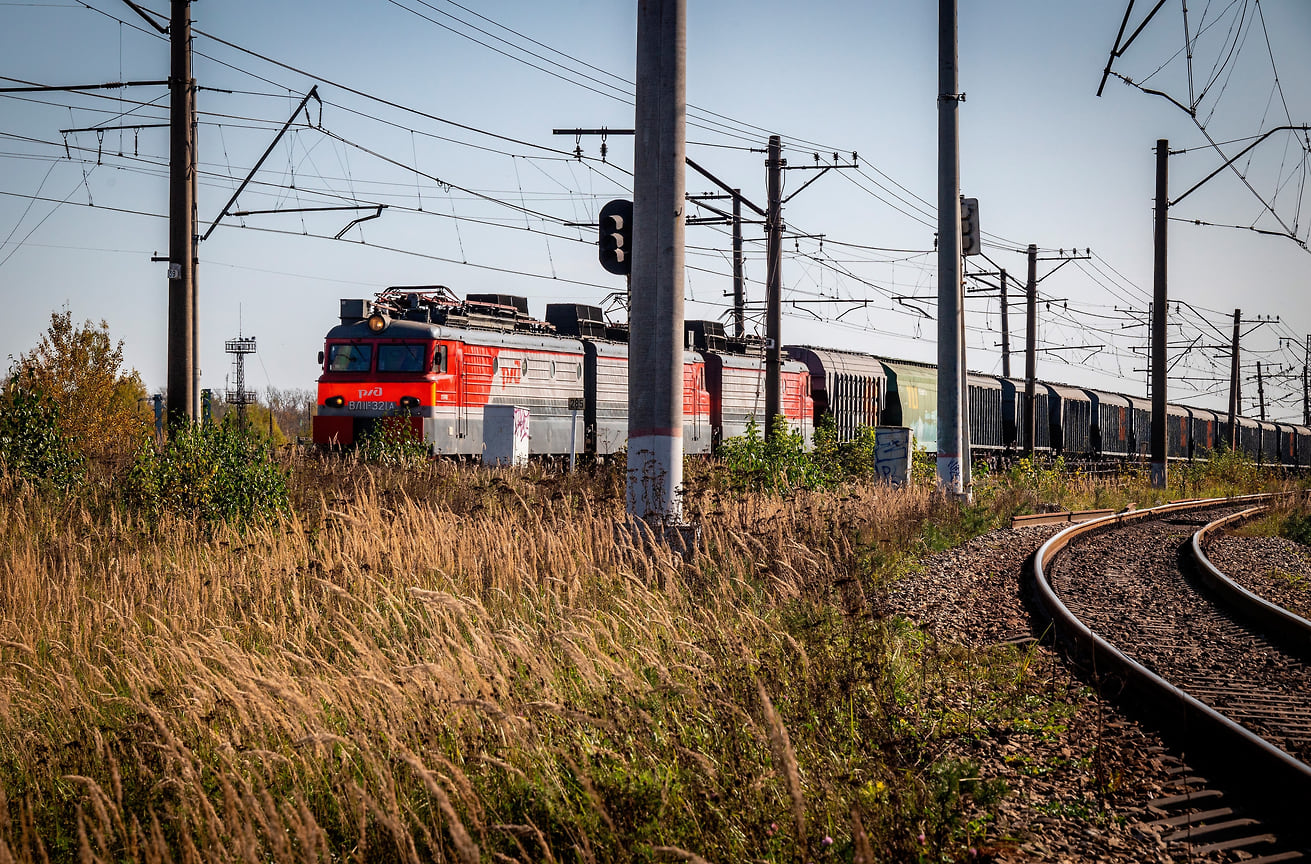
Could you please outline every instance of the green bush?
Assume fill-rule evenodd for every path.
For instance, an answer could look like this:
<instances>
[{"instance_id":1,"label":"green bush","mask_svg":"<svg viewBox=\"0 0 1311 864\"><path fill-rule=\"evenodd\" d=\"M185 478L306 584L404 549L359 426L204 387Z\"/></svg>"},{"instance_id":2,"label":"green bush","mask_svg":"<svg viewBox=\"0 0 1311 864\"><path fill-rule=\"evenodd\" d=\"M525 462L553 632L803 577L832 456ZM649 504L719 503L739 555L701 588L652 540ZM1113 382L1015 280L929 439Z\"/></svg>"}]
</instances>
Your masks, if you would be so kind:
<instances>
[{"instance_id":1,"label":"green bush","mask_svg":"<svg viewBox=\"0 0 1311 864\"><path fill-rule=\"evenodd\" d=\"M357 451L361 459L368 463L403 467L420 465L426 462L430 454L430 447L414 429L408 416L384 417L373 427L361 433L357 439Z\"/></svg>"},{"instance_id":2,"label":"green bush","mask_svg":"<svg viewBox=\"0 0 1311 864\"><path fill-rule=\"evenodd\" d=\"M1298 508L1288 515L1285 519L1280 532L1282 536L1304 545L1311 546L1311 514L1304 509Z\"/></svg>"},{"instance_id":3,"label":"green bush","mask_svg":"<svg viewBox=\"0 0 1311 864\"><path fill-rule=\"evenodd\" d=\"M725 467L730 487L741 490L820 488L831 482L825 465L818 461L806 450L803 436L798 432L790 431L782 420L777 424L773 435L766 439L753 420L748 423L746 434L723 442L718 449L719 462Z\"/></svg>"},{"instance_id":4,"label":"green bush","mask_svg":"<svg viewBox=\"0 0 1311 864\"><path fill-rule=\"evenodd\" d=\"M166 445L159 449L149 442L144 442L125 478L123 493L125 501L155 520L167 513L213 522L234 520L241 521L289 510L287 472L273 461L268 446L250 434L241 432L232 422L216 426L188 426L174 431Z\"/></svg>"},{"instance_id":5,"label":"green bush","mask_svg":"<svg viewBox=\"0 0 1311 864\"><path fill-rule=\"evenodd\" d=\"M876 430L868 427L859 429L850 441L839 441L832 417L824 417L814 429L811 448L807 449L801 432L789 430L781 417L773 435L767 441L753 421L749 422L746 434L723 442L717 452L720 464L725 468L729 487L740 490L778 490L831 488L847 482L879 478L876 462ZM921 463L927 458L921 449L915 452L911 478L913 482L933 481L933 471L926 473Z\"/></svg>"},{"instance_id":6,"label":"green bush","mask_svg":"<svg viewBox=\"0 0 1311 864\"><path fill-rule=\"evenodd\" d=\"M25 479L67 489L83 477L85 465L72 440L62 431L60 407L53 397L37 385L28 370L21 370L7 382L0 399L0 461L7 472Z\"/></svg>"}]
</instances>

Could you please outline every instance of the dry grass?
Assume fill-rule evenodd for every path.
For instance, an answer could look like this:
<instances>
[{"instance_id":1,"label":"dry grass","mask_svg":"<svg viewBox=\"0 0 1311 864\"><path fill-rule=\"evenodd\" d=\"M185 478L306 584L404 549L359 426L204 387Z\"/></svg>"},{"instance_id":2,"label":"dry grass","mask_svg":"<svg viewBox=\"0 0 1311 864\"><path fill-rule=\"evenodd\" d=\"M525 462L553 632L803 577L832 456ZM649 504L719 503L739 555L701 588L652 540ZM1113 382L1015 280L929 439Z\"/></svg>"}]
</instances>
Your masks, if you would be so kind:
<instances>
[{"instance_id":1,"label":"dry grass","mask_svg":"<svg viewBox=\"0 0 1311 864\"><path fill-rule=\"evenodd\" d=\"M870 613L853 578L861 569L862 544L889 523L913 526L933 509L928 494L859 489L842 502L819 496L700 501L720 515L705 521L704 553L689 563L626 526L612 485L599 501L579 482L440 465L424 475L380 474L331 463L298 490L331 489L314 507L263 528L203 530L186 521L147 527L110 505L47 499L7 480L0 493L0 862L58 860L616 860L686 854L728 861L781 849L828 848L804 834L807 814L819 835L843 831L855 784L825 776L828 771L873 770L886 725L876 680L814 652L876 650L860 633ZM786 724L825 687L847 689L840 713L851 717L844 754L812 753L788 740ZM806 626L823 635L823 645L807 644Z\"/></svg>"},{"instance_id":2,"label":"dry grass","mask_svg":"<svg viewBox=\"0 0 1311 864\"><path fill-rule=\"evenodd\" d=\"M689 504L705 530L700 554L686 561L625 524L618 477L603 472L560 479L542 470L496 472L444 463L416 472L379 472L337 461L296 465L294 514L262 527L205 529L185 520L147 526L92 489L89 500L51 499L0 476L0 861L480 861L774 860L962 855L971 838L958 817L970 803L937 782L940 739L978 731L977 716L942 707L958 671L925 658L922 634L879 614L880 578L923 540L926 522L959 519L926 491L854 486L839 493L731 496L705 488Z\"/></svg>"}]
</instances>

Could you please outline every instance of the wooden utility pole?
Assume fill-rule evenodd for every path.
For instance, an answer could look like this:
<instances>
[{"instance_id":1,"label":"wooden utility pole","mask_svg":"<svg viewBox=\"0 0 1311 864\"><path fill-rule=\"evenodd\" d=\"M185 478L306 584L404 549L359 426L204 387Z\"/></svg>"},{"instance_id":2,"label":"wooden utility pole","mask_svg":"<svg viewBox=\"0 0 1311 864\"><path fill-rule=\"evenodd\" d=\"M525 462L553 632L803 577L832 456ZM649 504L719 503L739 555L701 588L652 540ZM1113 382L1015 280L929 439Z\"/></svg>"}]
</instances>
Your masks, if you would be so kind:
<instances>
[{"instance_id":1,"label":"wooden utility pole","mask_svg":"<svg viewBox=\"0 0 1311 864\"><path fill-rule=\"evenodd\" d=\"M198 414L196 275L197 264L196 215L195 83L191 75L191 33L190 0L172 0L170 28L171 61L170 70L170 192L168 282L167 389L169 423L172 427L194 421Z\"/></svg>"},{"instance_id":2,"label":"wooden utility pole","mask_svg":"<svg viewBox=\"0 0 1311 864\"><path fill-rule=\"evenodd\" d=\"M970 496L967 436L968 428L963 349L963 296L958 111L962 97L958 87L957 44L957 0L939 0L938 187L938 384L937 472L940 488L956 499L968 502Z\"/></svg>"},{"instance_id":3,"label":"wooden utility pole","mask_svg":"<svg viewBox=\"0 0 1311 864\"><path fill-rule=\"evenodd\" d=\"M634 251L630 313L629 416L626 494L628 515L666 526L682 522L683 436L684 250L686 127L686 0L643 0L638 5L634 199Z\"/></svg>"},{"instance_id":4,"label":"wooden utility pole","mask_svg":"<svg viewBox=\"0 0 1311 864\"><path fill-rule=\"evenodd\" d=\"M1228 420L1230 450L1236 449L1237 443L1237 420L1240 410L1241 389L1240 372L1240 337L1241 309L1235 309L1231 347L1231 369Z\"/></svg>"},{"instance_id":5,"label":"wooden utility pole","mask_svg":"<svg viewBox=\"0 0 1311 864\"><path fill-rule=\"evenodd\" d=\"M745 336L744 260L741 212L742 200L740 189L732 190L732 231L733 267L733 308L734 336L739 339Z\"/></svg>"},{"instance_id":6,"label":"wooden utility pole","mask_svg":"<svg viewBox=\"0 0 1311 864\"><path fill-rule=\"evenodd\" d=\"M1152 488L1165 488L1167 481L1166 407L1167 403L1167 324L1168 302L1167 278L1168 182L1168 139L1158 139L1156 149L1156 192L1154 238L1154 285L1151 321L1151 388L1150 466Z\"/></svg>"},{"instance_id":7,"label":"wooden utility pole","mask_svg":"<svg viewBox=\"0 0 1311 864\"><path fill-rule=\"evenodd\" d=\"M767 174L767 204L766 229L767 239L765 400L766 436L772 439L780 412L781 346L781 305L782 215L781 176L785 163L781 155L781 138L772 134L769 138L766 164Z\"/></svg>"},{"instance_id":8,"label":"wooden utility pole","mask_svg":"<svg viewBox=\"0 0 1311 864\"><path fill-rule=\"evenodd\" d=\"M1259 410L1259 418L1262 422L1266 421L1266 407L1263 384L1263 369L1261 361L1257 361L1257 371L1258 400Z\"/></svg>"},{"instance_id":9,"label":"wooden utility pole","mask_svg":"<svg viewBox=\"0 0 1311 864\"><path fill-rule=\"evenodd\" d=\"M765 383L766 435L771 436L782 412L781 399L781 349L782 238L784 227L782 206L828 171L837 168L855 167L855 153L851 165L839 165L839 154L834 153L833 165L820 165L817 153L815 165L788 166L787 160L782 157L781 136L771 135L768 142L766 165L767 173L767 205L765 213L767 275L766 280L766 344ZM815 170L816 174L785 198L782 195L782 170ZM714 178L689 160L689 165L709 177ZM742 200L738 190L733 190L736 201ZM755 209L749 202L743 202Z\"/></svg>"},{"instance_id":10,"label":"wooden utility pole","mask_svg":"<svg viewBox=\"0 0 1311 864\"><path fill-rule=\"evenodd\" d=\"M1311 367L1311 335L1308 335L1306 342L1306 353L1304 361L1303 374L1304 400L1304 426L1311 426L1311 380L1308 376L1308 368Z\"/></svg>"}]
</instances>

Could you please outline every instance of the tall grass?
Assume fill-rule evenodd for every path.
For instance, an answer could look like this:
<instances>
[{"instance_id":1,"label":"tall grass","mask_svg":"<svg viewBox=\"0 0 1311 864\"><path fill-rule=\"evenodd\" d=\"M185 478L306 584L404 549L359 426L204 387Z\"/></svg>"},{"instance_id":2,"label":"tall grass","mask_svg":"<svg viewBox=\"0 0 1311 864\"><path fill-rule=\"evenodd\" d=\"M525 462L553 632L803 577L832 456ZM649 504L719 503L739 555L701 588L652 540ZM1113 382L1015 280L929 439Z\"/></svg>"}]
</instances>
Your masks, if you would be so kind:
<instances>
[{"instance_id":1,"label":"tall grass","mask_svg":"<svg viewBox=\"0 0 1311 864\"><path fill-rule=\"evenodd\" d=\"M688 507L705 532L696 556L679 557L624 520L621 475L613 471L560 478L544 470L492 471L447 463L403 472L336 460L292 465L292 512L240 527L206 526L165 513L146 518L117 504L110 486L89 487L84 498L50 494L0 475L0 861L548 861L869 859L872 848L891 861L961 857L986 831L972 813L993 806L1002 788L949 755L957 737L1035 725L1034 715L1066 708L1034 704L1014 666L997 675L985 710L961 702L992 666L938 650L921 630L880 613L883 579L930 539L977 529L975 523L922 488L895 490L852 482L836 493L736 494L709 483L691 490Z\"/></svg>"},{"instance_id":2,"label":"tall grass","mask_svg":"<svg viewBox=\"0 0 1311 864\"><path fill-rule=\"evenodd\" d=\"M880 777L900 791L865 808L865 830L875 833L933 791L933 780L891 783L904 771L918 777L921 754L892 752L905 712L864 592L874 590L862 547L891 524L915 525L933 511L928 493L854 489L844 503L809 495L714 501L700 556L687 562L628 527L618 501L592 499L581 483L540 490L544 478L445 466L418 475L369 471L333 463L318 480L319 504L260 527L201 529L187 519L146 524L119 508L45 497L12 480L0 481L0 860L632 860L688 851L712 860L822 855L851 840L850 819L861 789ZM939 842L964 843L948 830Z\"/></svg>"}]
</instances>

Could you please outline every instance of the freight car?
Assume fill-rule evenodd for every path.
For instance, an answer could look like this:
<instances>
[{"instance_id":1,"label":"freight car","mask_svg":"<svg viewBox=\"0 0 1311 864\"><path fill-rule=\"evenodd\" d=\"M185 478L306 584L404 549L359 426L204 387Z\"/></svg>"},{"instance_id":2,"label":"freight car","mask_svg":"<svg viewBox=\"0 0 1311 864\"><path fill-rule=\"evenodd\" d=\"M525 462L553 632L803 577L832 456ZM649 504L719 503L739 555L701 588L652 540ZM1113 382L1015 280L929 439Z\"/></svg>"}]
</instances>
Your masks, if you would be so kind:
<instances>
[{"instance_id":1,"label":"freight car","mask_svg":"<svg viewBox=\"0 0 1311 864\"><path fill-rule=\"evenodd\" d=\"M809 375L815 422L821 422L826 418L832 421L836 439L840 442L852 441L863 428L872 428L881 424L886 406L888 380L883 365L877 358L860 353L807 346L789 346L785 349L791 358L805 365Z\"/></svg>"},{"instance_id":2,"label":"freight car","mask_svg":"<svg viewBox=\"0 0 1311 864\"><path fill-rule=\"evenodd\" d=\"M629 376L627 327L608 324L597 307L568 303L548 303L544 322L530 317L524 297L478 293L461 300L441 286L388 289L373 300L342 300L339 324L328 332L322 354L314 440L323 445L349 445L387 418L399 418L437 454L480 455L484 406L515 405L530 409L530 454L562 456L574 448L603 457L626 447ZM789 427L809 443L816 423L830 421L839 441L853 440L865 427L910 426L919 445L932 449L937 441L937 370L933 365L815 346L786 346L781 371L781 409ZM751 427L764 428L765 357L760 339L728 339L718 321L687 321L684 360L684 453L705 454ZM1035 381L1035 451L1077 459L1144 459L1150 452L1151 401L1118 393ZM1023 449L1025 381L972 373L967 376L970 448L978 455L1016 453ZM1230 442L1228 417L1206 409L1169 405L1166 420L1168 459L1202 459ZM1237 448L1267 464L1311 466L1311 428L1238 418Z\"/></svg>"},{"instance_id":3,"label":"freight car","mask_svg":"<svg viewBox=\"0 0 1311 864\"><path fill-rule=\"evenodd\" d=\"M1008 449L1017 450L1023 449L1025 445L1024 425L1025 421L1024 406L1026 383L1018 379L999 378L1002 388L1003 440ZM1034 406L1034 449L1036 453L1045 454L1051 452L1051 433L1050 412L1051 388L1044 383L1035 381Z\"/></svg>"},{"instance_id":4,"label":"freight car","mask_svg":"<svg viewBox=\"0 0 1311 864\"><path fill-rule=\"evenodd\" d=\"M1092 402L1086 392L1077 388L1060 385L1049 385L1049 409L1047 417L1050 426L1049 437L1053 450L1057 455L1074 454L1086 454L1091 452L1091 430Z\"/></svg>"}]
</instances>

